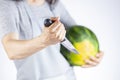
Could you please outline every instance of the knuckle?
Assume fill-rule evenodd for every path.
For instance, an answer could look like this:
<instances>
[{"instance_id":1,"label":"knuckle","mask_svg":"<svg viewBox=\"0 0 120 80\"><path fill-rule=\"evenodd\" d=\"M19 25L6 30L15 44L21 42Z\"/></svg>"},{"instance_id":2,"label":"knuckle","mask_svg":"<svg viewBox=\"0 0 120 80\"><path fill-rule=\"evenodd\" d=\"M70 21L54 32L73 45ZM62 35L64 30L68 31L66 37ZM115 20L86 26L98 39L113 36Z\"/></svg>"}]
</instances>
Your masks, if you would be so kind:
<instances>
[{"instance_id":1,"label":"knuckle","mask_svg":"<svg viewBox=\"0 0 120 80\"><path fill-rule=\"evenodd\" d=\"M53 34L54 32L51 28L49 31L50 34Z\"/></svg>"},{"instance_id":2,"label":"knuckle","mask_svg":"<svg viewBox=\"0 0 120 80\"><path fill-rule=\"evenodd\" d=\"M56 24L61 23L59 21L55 21Z\"/></svg>"}]
</instances>

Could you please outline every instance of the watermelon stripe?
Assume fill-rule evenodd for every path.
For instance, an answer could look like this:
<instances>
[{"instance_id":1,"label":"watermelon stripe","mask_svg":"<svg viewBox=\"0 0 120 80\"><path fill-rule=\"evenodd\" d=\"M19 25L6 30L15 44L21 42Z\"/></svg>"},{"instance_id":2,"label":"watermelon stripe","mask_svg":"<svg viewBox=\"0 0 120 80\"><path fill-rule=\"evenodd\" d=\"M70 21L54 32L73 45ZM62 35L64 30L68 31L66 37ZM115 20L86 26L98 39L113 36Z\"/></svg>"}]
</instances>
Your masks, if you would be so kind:
<instances>
[{"instance_id":1,"label":"watermelon stripe","mask_svg":"<svg viewBox=\"0 0 120 80\"><path fill-rule=\"evenodd\" d=\"M90 55L95 56L95 55L99 50L99 44L98 40L96 36L93 32L93 30L92 32L89 28L82 26L80 26L76 25L78 26L73 26L69 28L67 28L67 31L66 36L76 48L78 50L82 53L77 55L73 53L68 51L65 47L61 46L61 49L60 50L62 54L65 58L70 64L70 65L75 66L80 66L85 64L84 59L89 59L89 57ZM83 42L87 40L89 42Z\"/></svg>"}]
</instances>

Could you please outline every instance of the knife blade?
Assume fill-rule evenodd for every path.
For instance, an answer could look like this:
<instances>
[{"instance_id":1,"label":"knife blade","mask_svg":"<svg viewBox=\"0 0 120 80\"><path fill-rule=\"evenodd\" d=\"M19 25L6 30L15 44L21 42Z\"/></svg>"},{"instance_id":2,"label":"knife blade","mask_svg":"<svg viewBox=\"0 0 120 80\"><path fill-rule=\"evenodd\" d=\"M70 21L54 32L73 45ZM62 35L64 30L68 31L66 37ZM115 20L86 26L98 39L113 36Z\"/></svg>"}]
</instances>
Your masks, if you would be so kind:
<instances>
[{"instance_id":1,"label":"knife blade","mask_svg":"<svg viewBox=\"0 0 120 80\"><path fill-rule=\"evenodd\" d=\"M79 53L72 44L66 37L61 43L62 45L70 51L74 53L79 54Z\"/></svg>"},{"instance_id":2,"label":"knife blade","mask_svg":"<svg viewBox=\"0 0 120 80\"><path fill-rule=\"evenodd\" d=\"M69 40L65 37L66 38L62 41L61 42L62 45L71 52L73 52L75 54L79 54L81 52L78 52ZM50 19L45 19L44 22L45 27L48 27L53 23L55 22Z\"/></svg>"}]
</instances>

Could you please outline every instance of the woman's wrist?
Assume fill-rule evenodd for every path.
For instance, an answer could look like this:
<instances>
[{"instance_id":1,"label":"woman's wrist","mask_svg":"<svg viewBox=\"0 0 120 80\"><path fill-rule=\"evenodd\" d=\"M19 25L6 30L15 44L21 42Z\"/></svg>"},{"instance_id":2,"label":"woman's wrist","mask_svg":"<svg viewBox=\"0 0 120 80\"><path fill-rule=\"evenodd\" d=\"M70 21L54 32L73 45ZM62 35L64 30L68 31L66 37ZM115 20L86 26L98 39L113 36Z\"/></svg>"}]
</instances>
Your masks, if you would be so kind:
<instances>
[{"instance_id":1,"label":"woman's wrist","mask_svg":"<svg viewBox=\"0 0 120 80\"><path fill-rule=\"evenodd\" d=\"M30 44L32 44L30 45L35 47L33 48L40 50L48 46L46 43L44 38L40 35L40 36L37 37L30 40L29 43Z\"/></svg>"}]
</instances>

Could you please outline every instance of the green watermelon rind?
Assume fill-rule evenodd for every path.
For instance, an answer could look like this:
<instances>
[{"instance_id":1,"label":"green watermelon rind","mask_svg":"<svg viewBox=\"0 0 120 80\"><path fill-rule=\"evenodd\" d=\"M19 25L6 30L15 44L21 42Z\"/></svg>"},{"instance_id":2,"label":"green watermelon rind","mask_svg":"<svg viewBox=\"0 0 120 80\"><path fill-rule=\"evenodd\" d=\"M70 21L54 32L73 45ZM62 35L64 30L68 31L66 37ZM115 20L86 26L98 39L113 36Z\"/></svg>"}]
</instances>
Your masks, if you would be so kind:
<instances>
[{"instance_id":1,"label":"green watermelon rind","mask_svg":"<svg viewBox=\"0 0 120 80\"><path fill-rule=\"evenodd\" d=\"M88 28L84 26L78 25L74 25L76 26L73 26L67 29L66 37L70 40L73 45L75 42L79 42L84 40L87 39L91 42L92 42L92 45L93 43L96 49L96 52L99 52L99 42L95 34L96 33L92 33L94 32ZM61 49L60 50L62 54L70 64L72 66L82 66L79 64L75 64L75 63L71 61L70 57L71 55L69 54L73 54L73 55L75 54L70 52L65 48L63 48L65 47L61 45ZM80 35L81 34L83 33L88 33L83 35L85 36L82 35L82 37L78 38L78 36L80 36ZM74 31L74 35L73 33ZM79 31L80 33L79 34ZM92 38L94 39L91 39Z\"/></svg>"}]
</instances>

